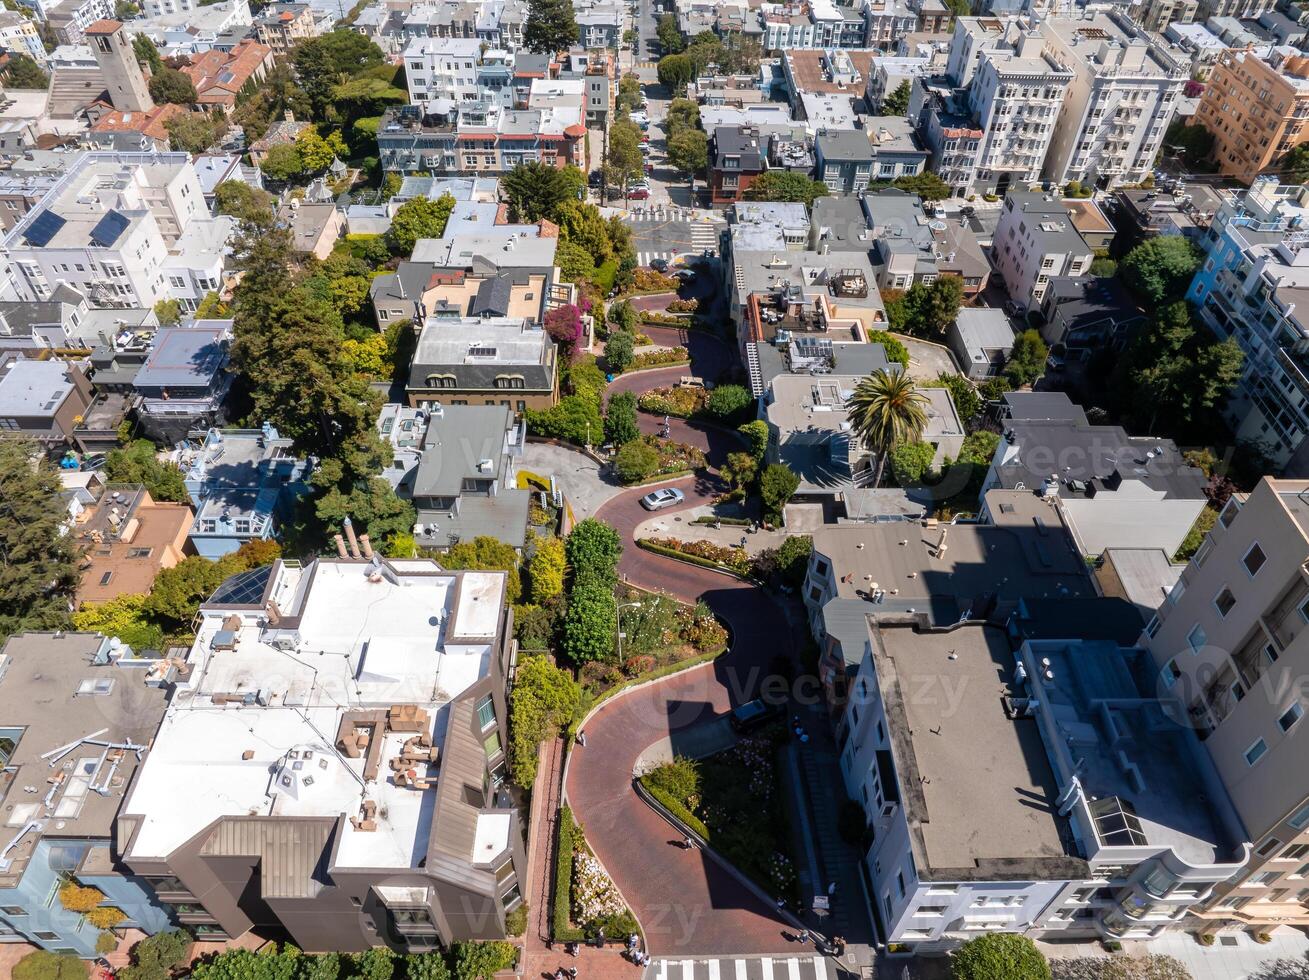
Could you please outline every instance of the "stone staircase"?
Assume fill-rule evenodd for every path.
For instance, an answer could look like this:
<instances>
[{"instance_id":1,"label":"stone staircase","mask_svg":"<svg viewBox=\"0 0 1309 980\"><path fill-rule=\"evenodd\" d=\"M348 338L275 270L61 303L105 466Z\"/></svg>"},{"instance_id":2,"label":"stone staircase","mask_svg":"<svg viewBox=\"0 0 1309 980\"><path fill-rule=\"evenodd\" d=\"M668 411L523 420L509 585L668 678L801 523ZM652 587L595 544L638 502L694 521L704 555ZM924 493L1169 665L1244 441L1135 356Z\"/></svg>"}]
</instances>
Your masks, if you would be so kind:
<instances>
[{"instance_id":1,"label":"stone staircase","mask_svg":"<svg viewBox=\"0 0 1309 980\"><path fill-rule=\"evenodd\" d=\"M825 894L829 885L836 882L836 893L830 899L831 909L824 926L828 934L853 938L852 934L862 933L863 927L859 923L865 916L857 910L864 900L857 869L858 855L838 834L838 818L842 796L835 754L824 748L815 748L812 741L800 751L798 760L804 791L808 801L814 839L823 880L814 884L815 895Z\"/></svg>"}]
</instances>

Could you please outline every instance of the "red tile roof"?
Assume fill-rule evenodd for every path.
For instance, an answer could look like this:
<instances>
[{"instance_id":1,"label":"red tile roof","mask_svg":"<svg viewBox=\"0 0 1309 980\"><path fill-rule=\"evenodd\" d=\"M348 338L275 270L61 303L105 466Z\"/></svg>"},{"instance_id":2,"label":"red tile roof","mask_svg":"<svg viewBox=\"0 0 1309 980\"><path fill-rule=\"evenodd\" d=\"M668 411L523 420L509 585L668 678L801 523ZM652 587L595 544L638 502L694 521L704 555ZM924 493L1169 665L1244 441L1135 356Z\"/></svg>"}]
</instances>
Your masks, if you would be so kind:
<instances>
[{"instance_id":1,"label":"red tile roof","mask_svg":"<svg viewBox=\"0 0 1309 980\"><path fill-rule=\"evenodd\" d=\"M120 30L123 26L121 21L110 19L102 19L93 23L85 29L84 33L88 35L110 35Z\"/></svg>"},{"instance_id":2,"label":"red tile roof","mask_svg":"<svg viewBox=\"0 0 1309 980\"><path fill-rule=\"evenodd\" d=\"M163 141L169 138L166 124L169 119L189 111L186 107L174 104L166 104L145 112L131 112L116 110L105 113L92 128L91 132L140 132L156 140Z\"/></svg>"}]
</instances>

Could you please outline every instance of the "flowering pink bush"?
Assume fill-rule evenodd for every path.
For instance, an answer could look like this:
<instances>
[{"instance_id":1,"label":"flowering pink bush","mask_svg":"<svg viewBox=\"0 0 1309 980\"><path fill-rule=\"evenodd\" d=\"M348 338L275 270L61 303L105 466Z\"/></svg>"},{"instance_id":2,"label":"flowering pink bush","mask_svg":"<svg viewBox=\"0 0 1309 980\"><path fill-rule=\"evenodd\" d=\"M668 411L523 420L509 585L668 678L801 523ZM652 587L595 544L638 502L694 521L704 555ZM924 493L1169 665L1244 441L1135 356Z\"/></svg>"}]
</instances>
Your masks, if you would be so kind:
<instances>
[{"instance_id":1,"label":"flowering pink bush","mask_svg":"<svg viewBox=\"0 0 1309 980\"><path fill-rule=\"evenodd\" d=\"M563 345L574 345L580 339L582 331L581 312L577 306L567 304L550 309L543 318L543 324L546 330L553 339Z\"/></svg>"}]
</instances>

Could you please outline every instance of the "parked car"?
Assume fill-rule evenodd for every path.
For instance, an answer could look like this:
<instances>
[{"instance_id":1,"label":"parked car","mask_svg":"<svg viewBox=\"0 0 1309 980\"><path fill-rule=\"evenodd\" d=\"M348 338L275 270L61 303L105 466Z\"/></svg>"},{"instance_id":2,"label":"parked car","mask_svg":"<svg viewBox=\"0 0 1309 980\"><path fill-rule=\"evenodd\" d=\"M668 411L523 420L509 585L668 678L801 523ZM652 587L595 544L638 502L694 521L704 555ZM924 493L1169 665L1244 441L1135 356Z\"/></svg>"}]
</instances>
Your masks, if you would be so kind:
<instances>
[{"instance_id":1,"label":"parked car","mask_svg":"<svg viewBox=\"0 0 1309 980\"><path fill-rule=\"evenodd\" d=\"M1021 318L1026 311L1026 307L1012 300L1008 300L1004 306L1004 311L1010 316L1016 318Z\"/></svg>"},{"instance_id":2,"label":"parked car","mask_svg":"<svg viewBox=\"0 0 1309 980\"><path fill-rule=\"evenodd\" d=\"M648 187L640 186L641 187L630 188L627 195L629 199L636 200L649 200L650 194Z\"/></svg>"},{"instance_id":3,"label":"parked car","mask_svg":"<svg viewBox=\"0 0 1309 980\"><path fill-rule=\"evenodd\" d=\"M779 705L756 699L734 708L729 716L729 723L732 729L738 732L745 732L758 728L779 715L781 710Z\"/></svg>"},{"instance_id":4,"label":"parked car","mask_svg":"<svg viewBox=\"0 0 1309 980\"><path fill-rule=\"evenodd\" d=\"M649 493L641 498L641 504L647 511L656 511L668 507L675 506L683 502L685 494L678 488L663 488Z\"/></svg>"},{"instance_id":5,"label":"parked car","mask_svg":"<svg viewBox=\"0 0 1309 980\"><path fill-rule=\"evenodd\" d=\"M650 265L651 268L658 272L663 273L667 271L669 267L668 261L660 257L657 257L651 260Z\"/></svg>"}]
</instances>

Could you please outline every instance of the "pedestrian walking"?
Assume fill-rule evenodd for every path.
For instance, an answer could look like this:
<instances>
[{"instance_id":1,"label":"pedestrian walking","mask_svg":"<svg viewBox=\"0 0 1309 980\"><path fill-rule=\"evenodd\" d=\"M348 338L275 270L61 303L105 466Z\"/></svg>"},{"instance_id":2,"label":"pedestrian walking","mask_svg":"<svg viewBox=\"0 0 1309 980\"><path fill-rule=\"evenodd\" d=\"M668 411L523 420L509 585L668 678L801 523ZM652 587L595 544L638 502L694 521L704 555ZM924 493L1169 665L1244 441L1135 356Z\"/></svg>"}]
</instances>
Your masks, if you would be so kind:
<instances>
[{"instance_id":1,"label":"pedestrian walking","mask_svg":"<svg viewBox=\"0 0 1309 980\"><path fill-rule=\"evenodd\" d=\"M586 737L584 731L579 729L576 739L577 743L580 747L586 747Z\"/></svg>"},{"instance_id":2,"label":"pedestrian walking","mask_svg":"<svg viewBox=\"0 0 1309 980\"><path fill-rule=\"evenodd\" d=\"M837 888L837 883L834 881L829 884L827 891L828 896L831 897L835 895Z\"/></svg>"},{"instance_id":3,"label":"pedestrian walking","mask_svg":"<svg viewBox=\"0 0 1309 980\"><path fill-rule=\"evenodd\" d=\"M797 937L798 941L802 944L810 943L811 937L810 931L806 929L801 932Z\"/></svg>"},{"instance_id":4,"label":"pedestrian walking","mask_svg":"<svg viewBox=\"0 0 1309 980\"><path fill-rule=\"evenodd\" d=\"M694 846L694 842L689 836L685 836L683 842L683 848L690 851Z\"/></svg>"}]
</instances>

